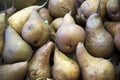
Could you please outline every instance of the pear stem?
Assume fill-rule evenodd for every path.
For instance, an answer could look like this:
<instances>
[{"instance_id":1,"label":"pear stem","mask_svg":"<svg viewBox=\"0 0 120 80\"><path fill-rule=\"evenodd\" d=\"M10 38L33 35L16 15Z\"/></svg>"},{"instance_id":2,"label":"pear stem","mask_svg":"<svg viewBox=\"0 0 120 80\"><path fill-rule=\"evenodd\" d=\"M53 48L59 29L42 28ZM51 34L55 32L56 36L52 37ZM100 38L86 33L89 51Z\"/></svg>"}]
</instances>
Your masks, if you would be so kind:
<instances>
[{"instance_id":1,"label":"pear stem","mask_svg":"<svg viewBox=\"0 0 120 80\"><path fill-rule=\"evenodd\" d=\"M42 8L47 4L48 0L46 0L46 2L41 5L40 4L40 8Z\"/></svg>"},{"instance_id":2,"label":"pear stem","mask_svg":"<svg viewBox=\"0 0 120 80\"><path fill-rule=\"evenodd\" d=\"M101 0L98 0L98 6L96 10L96 13L100 12L99 11Z\"/></svg>"}]
</instances>

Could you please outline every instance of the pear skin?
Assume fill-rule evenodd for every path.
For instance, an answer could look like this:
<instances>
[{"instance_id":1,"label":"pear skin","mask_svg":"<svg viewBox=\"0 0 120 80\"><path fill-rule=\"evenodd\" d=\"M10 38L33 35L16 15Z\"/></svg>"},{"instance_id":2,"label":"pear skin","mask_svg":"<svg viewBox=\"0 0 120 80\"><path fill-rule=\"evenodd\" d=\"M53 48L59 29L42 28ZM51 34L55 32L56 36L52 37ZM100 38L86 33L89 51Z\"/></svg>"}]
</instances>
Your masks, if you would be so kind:
<instances>
[{"instance_id":1,"label":"pear skin","mask_svg":"<svg viewBox=\"0 0 120 80\"><path fill-rule=\"evenodd\" d=\"M1 57L3 52L4 46L4 39L5 27L5 15L6 14L2 13L0 15L0 55Z\"/></svg>"},{"instance_id":2,"label":"pear skin","mask_svg":"<svg viewBox=\"0 0 120 80\"><path fill-rule=\"evenodd\" d=\"M119 33L120 27L120 22L110 22L108 21L104 23L105 29L114 37Z\"/></svg>"},{"instance_id":3,"label":"pear skin","mask_svg":"<svg viewBox=\"0 0 120 80\"><path fill-rule=\"evenodd\" d=\"M20 62L18 63L11 64L1 65L0 68L0 80L23 80L23 77L24 79L26 72L27 74L28 67L28 63L26 62Z\"/></svg>"},{"instance_id":4,"label":"pear skin","mask_svg":"<svg viewBox=\"0 0 120 80\"><path fill-rule=\"evenodd\" d=\"M80 26L76 24L75 23L74 19L72 17L70 12L68 13L64 16L63 21L60 27L57 31L56 35L55 36L55 42L56 42L58 47L62 52L67 53L74 53L76 48L76 46L78 43L79 42L84 42L85 40L85 33L84 29Z\"/></svg>"},{"instance_id":5,"label":"pear skin","mask_svg":"<svg viewBox=\"0 0 120 80\"><path fill-rule=\"evenodd\" d=\"M94 56L99 57L110 58L113 52L114 48L114 43L112 35L104 29L104 25L103 25L101 17L100 18L99 14L95 13L91 15L88 19L86 25L86 37L85 46L89 53Z\"/></svg>"},{"instance_id":6,"label":"pear skin","mask_svg":"<svg viewBox=\"0 0 120 80\"><path fill-rule=\"evenodd\" d=\"M51 15L54 17L59 18L57 17L62 17L67 13L70 11L74 12L75 10L74 5L76 0L65 0L67 1L63 0L49 0L48 7L49 10Z\"/></svg>"},{"instance_id":7,"label":"pear skin","mask_svg":"<svg viewBox=\"0 0 120 80\"><path fill-rule=\"evenodd\" d=\"M80 67L82 72L83 80L115 80L115 70L111 62L108 60L101 58L97 58L90 55L87 51L83 43L81 42L79 42L76 49L77 60L78 60Z\"/></svg>"},{"instance_id":8,"label":"pear skin","mask_svg":"<svg viewBox=\"0 0 120 80\"><path fill-rule=\"evenodd\" d=\"M43 6L39 6L33 5L35 6L30 6L22 9L19 11L18 11L8 18L8 22L10 26L12 26L15 30L16 31L20 34L21 34L21 30L22 30L24 24L25 24L29 17L31 12L32 12L33 9L38 10ZM43 5L44 5L44 4L43 3Z\"/></svg>"},{"instance_id":9,"label":"pear skin","mask_svg":"<svg viewBox=\"0 0 120 80\"><path fill-rule=\"evenodd\" d=\"M62 17L54 19L50 25L50 39L55 42L55 37L57 30L58 30L62 23L63 18Z\"/></svg>"},{"instance_id":10,"label":"pear skin","mask_svg":"<svg viewBox=\"0 0 120 80\"><path fill-rule=\"evenodd\" d=\"M29 18L23 27L22 31L22 35L23 39L32 45L32 46L39 47L41 46L48 41L49 37L49 33L50 35L48 26L40 16L38 12L35 10L34 9L31 13Z\"/></svg>"},{"instance_id":11,"label":"pear skin","mask_svg":"<svg viewBox=\"0 0 120 80\"><path fill-rule=\"evenodd\" d=\"M119 16L120 18L120 1L118 0L108 0L107 4L106 5L106 10L109 17L112 21L118 21L119 23L120 19Z\"/></svg>"},{"instance_id":12,"label":"pear skin","mask_svg":"<svg viewBox=\"0 0 120 80\"><path fill-rule=\"evenodd\" d=\"M75 61L71 59L65 55L60 51L57 49L55 49L54 60L54 64L52 69L53 77L55 80L78 80L80 75L80 69L76 61Z\"/></svg>"},{"instance_id":13,"label":"pear skin","mask_svg":"<svg viewBox=\"0 0 120 80\"><path fill-rule=\"evenodd\" d=\"M110 32L114 39L114 43L117 49L120 51L120 39L119 41L120 37L120 22L105 22L105 27L108 32Z\"/></svg>"},{"instance_id":14,"label":"pear skin","mask_svg":"<svg viewBox=\"0 0 120 80\"><path fill-rule=\"evenodd\" d=\"M115 36L114 41L115 45L118 50L120 51L120 33L119 33Z\"/></svg>"},{"instance_id":15,"label":"pear skin","mask_svg":"<svg viewBox=\"0 0 120 80\"><path fill-rule=\"evenodd\" d=\"M2 56L5 64L6 63L13 63L21 61L26 61L30 59L32 55L33 52L32 49L29 44L24 41L20 36L12 27L8 26L5 31L5 45L4 50Z\"/></svg>"},{"instance_id":16,"label":"pear skin","mask_svg":"<svg viewBox=\"0 0 120 80\"><path fill-rule=\"evenodd\" d=\"M32 80L36 80L38 78L43 78L41 77L50 78L51 76L51 70L49 60L50 62L50 57L52 50L54 47L54 46L53 42L49 42L43 45L43 46L38 49L32 58L29 64L29 79Z\"/></svg>"},{"instance_id":17,"label":"pear skin","mask_svg":"<svg viewBox=\"0 0 120 80\"><path fill-rule=\"evenodd\" d=\"M83 24L86 24L86 22L90 15L93 15L91 14L95 13L96 10L98 6L98 1L100 0L85 0L81 5L78 10L77 15L77 20L80 20L76 22ZM100 7L98 11L98 12L103 20L106 18L106 4L108 0L101 0Z\"/></svg>"}]
</instances>

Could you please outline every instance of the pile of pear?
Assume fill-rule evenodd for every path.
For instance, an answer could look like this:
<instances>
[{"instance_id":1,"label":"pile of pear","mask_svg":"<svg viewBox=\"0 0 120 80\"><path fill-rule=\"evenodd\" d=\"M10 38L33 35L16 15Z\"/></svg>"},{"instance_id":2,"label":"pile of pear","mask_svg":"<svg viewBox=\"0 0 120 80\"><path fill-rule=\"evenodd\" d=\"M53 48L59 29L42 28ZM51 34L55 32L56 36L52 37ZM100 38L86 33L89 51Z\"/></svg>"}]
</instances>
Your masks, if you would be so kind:
<instances>
[{"instance_id":1,"label":"pile of pear","mask_svg":"<svg viewBox=\"0 0 120 80\"><path fill-rule=\"evenodd\" d=\"M120 4L119 0L48 0L42 6L36 5L31 5L23 8L21 7L15 11L15 8L10 8L4 11L0 11L0 80L120 80ZM39 5L43 3L38 2ZM32 0L35 1L37 0Z\"/></svg>"}]
</instances>

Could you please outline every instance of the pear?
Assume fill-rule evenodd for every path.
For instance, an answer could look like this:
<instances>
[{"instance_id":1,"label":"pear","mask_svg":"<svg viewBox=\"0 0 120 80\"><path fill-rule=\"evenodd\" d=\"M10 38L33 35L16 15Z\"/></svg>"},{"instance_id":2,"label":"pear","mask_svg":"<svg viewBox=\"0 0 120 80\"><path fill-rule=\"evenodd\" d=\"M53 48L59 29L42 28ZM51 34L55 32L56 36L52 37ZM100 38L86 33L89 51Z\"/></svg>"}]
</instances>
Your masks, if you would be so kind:
<instances>
[{"instance_id":1,"label":"pear","mask_svg":"<svg viewBox=\"0 0 120 80\"><path fill-rule=\"evenodd\" d=\"M48 7L49 10L51 15L52 15L52 16L57 18L58 17L62 17L67 13L70 11L74 11L73 12L75 11L75 6L74 8L75 2L77 0L49 0Z\"/></svg>"},{"instance_id":2,"label":"pear","mask_svg":"<svg viewBox=\"0 0 120 80\"><path fill-rule=\"evenodd\" d=\"M106 21L104 24L106 30L114 37L119 33L120 29L120 22L116 22Z\"/></svg>"},{"instance_id":3,"label":"pear","mask_svg":"<svg viewBox=\"0 0 120 80\"><path fill-rule=\"evenodd\" d=\"M29 76L29 79L32 80L36 80L38 78L43 78L41 77L50 78L51 77L51 73L50 62L49 64L50 60L50 56L52 51L54 47L54 46L53 42L49 42L43 45L43 46L38 49L32 58L29 64L29 74L28 72Z\"/></svg>"},{"instance_id":4,"label":"pear","mask_svg":"<svg viewBox=\"0 0 120 80\"><path fill-rule=\"evenodd\" d=\"M105 22L105 27L107 31L109 31L114 38L114 43L117 49L120 51L120 22Z\"/></svg>"},{"instance_id":5,"label":"pear","mask_svg":"<svg viewBox=\"0 0 120 80\"><path fill-rule=\"evenodd\" d=\"M120 33L118 33L114 39L114 42L116 47L120 52Z\"/></svg>"},{"instance_id":6,"label":"pear","mask_svg":"<svg viewBox=\"0 0 120 80\"><path fill-rule=\"evenodd\" d=\"M99 3L97 2L100 0L85 0L78 9L77 12L76 19L77 17L77 22L83 25L83 23L84 25L91 14L92 16L93 12L94 14L95 12L98 7ZM105 18L106 14L106 4L108 0L101 0L100 7L98 10L98 12L103 20L105 20L106 16Z\"/></svg>"},{"instance_id":7,"label":"pear","mask_svg":"<svg viewBox=\"0 0 120 80\"><path fill-rule=\"evenodd\" d=\"M55 80L78 80L80 75L80 70L79 66L76 61L73 60L68 57L61 52L57 49L55 49L54 60L54 64L52 69L53 77Z\"/></svg>"},{"instance_id":8,"label":"pear","mask_svg":"<svg viewBox=\"0 0 120 80\"><path fill-rule=\"evenodd\" d=\"M27 72L28 64L27 62L18 62L20 63L8 64L0 66L0 80L23 80L24 77Z\"/></svg>"},{"instance_id":9,"label":"pear","mask_svg":"<svg viewBox=\"0 0 120 80\"><path fill-rule=\"evenodd\" d=\"M5 64L6 63L13 63L21 61L26 61L30 59L32 55L33 52L32 49L29 44L24 41L19 35L12 27L8 26L5 31L5 45L4 50L2 56Z\"/></svg>"},{"instance_id":10,"label":"pear","mask_svg":"<svg viewBox=\"0 0 120 80\"><path fill-rule=\"evenodd\" d=\"M115 80L115 70L111 62L108 60L101 58L97 58L90 55L85 48L84 44L81 42L79 42L77 46L76 51L77 59L78 61L82 72L83 80Z\"/></svg>"},{"instance_id":11,"label":"pear","mask_svg":"<svg viewBox=\"0 0 120 80\"><path fill-rule=\"evenodd\" d=\"M39 13L35 10L34 9L31 13L29 18L23 27L22 31L22 35L23 39L32 45L32 46L39 47L41 46L48 41L49 37L49 33L50 35L49 30L47 23L46 25L44 21L40 16Z\"/></svg>"},{"instance_id":12,"label":"pear","mask_svg":"<svg viewBox=\"0 0 120 80\"><path fill-rule=\"evenodd\" d=\"M49 10L46 8L44 7L40 9L39 12L40 16L45 20L43 21L48 20L49 25L53 20L53 19L50 14Z\"/></svg>"},{"instance_id":13,"label":"pear","mask_svg":"<svg viewBox=\"0 0 120 80\"><path fill-rule=\"evenodd\" d=\"M20 34L21 34L21 30L22 30L24 24L25 24L29 17L31 12L32 12L33 9L38 10L46 4L45 2L42 6L38 6L36 5L27 7L19 11L18 11L8 18L8 22L10 26L11 26Z\"/></svg>"},{"instance_id":14,"label":"pear","mask_svg":"<svg viewBox=\"0 0 120 80\"><path fill-rule=\"evenodd\" d=\"M53 41L55 41L55 36L57 31L61 25L62 23L63 18L61 17L54 19L50 25L50 39Z\"/></svg>"},{"instance_id":15,"label":"pear","mask_svg":"<svg viewBox=\"0 0 120 80\"><path fill-rule=\"evenodd\" d=\"M55 39L59 49L63 52L66 53L71 53L75 52L76 47L79 41L80 42L84 42L85 40L85 33L84 29L80 26L76 24L75 23L75 22L72 16L71 17L71 13L70 12L66 14L63 19L62 23L60 27L57 31L56 36L55 34Z\"/></svg>"},{"instance_id":16,"label":"pear","mask_svg":"<svg viewBox=\"0 0 120 80\"><path fill-rule=\"evenodd\" d=\"M120 21L120 0L108 0L107 5L106 3L106 7L107 13L110 19L114 21Z\"/></svg>"},{"instance_id":17,"label":"pear","mask_svg":"<svg viewBox=\"0 0 120 80\"><path fill-rule=\"evenodd\" d=\"M4 39L5 27L5 15L6 14L2 13L0 15L0 55L1 57L4 47Z\"/></svg>"},{"instance_id":18,"label":"pear","mask_svg":"<svg viewBox=\"0 0 120 80\"><path fill-rule=\"evenodd\" d=\"M90 54L94 56L99 57L109 58L111 56L114 49L114 44L113 39L110 33L108 33L104 28L104 24L103 26L102 20L99 14L97 13L95 13L91 15L88 19L86 25L86 35L87 33L86 37L85 46L87 50Z\"/></svg>"}]
</instances>

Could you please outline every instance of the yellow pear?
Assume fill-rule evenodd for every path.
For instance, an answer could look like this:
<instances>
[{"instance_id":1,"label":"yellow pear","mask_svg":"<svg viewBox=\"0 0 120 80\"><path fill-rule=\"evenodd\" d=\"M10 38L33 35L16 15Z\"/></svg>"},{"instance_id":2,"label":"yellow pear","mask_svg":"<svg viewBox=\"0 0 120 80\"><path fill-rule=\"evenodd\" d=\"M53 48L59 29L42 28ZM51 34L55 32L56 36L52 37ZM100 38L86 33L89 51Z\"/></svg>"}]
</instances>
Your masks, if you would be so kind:
<instances>
[{"instance_id":1,"label":"yellow pear","mask_svg":"<svg viewBox=\"0 0 120 80\"><path fill-rule=\"evenodd\" d=\"M54 60L54 64L52 69L53 77L55 80L78 80L80 76L80 70L79 66L76 61L75 61L71 59L65 55L60 51L57 49L55 49Z\"/></svg>"},{"instance_id":2,"label":"yellow pear","mask_svg":"<svg viewBox=\"0 0 120 80\"><path fill-rule=\"evenodd\" d=\"M50 35L49 31L49 27L48 26L40 16L38 12L35 10L34 9L31 13L29 18L23 27L22 31L22 35L23 39L32 45L32 46L39 47L41 46L48 41L49 37L49 33Z\"/></svg>"},{"instance_id":3,"label":"yellow pear","mask_svg":"<svg viewBox=\"0 0 120 80\"><path fill-rule=\"evenodd\" d=\"M32 12L33 9L38 10L46 4L46 1L42 6L38 6L36 5L27 7L22 9L23 10L18 11L12 15L12 16L8 18L8 22L10 26L12 26L20 35L23 25L25 24L29 17L31 12Z\"/></svg>"},{"instance_id":4,"label":"yellow pear","mask_svg":"<svg viewBox=\"0 0 120 80\"><path fill-rule=\"evenodd\" d=\"M5 45L4 50L2 56L5 64L6 63L13 63L22 61L26 61L30 59L32 55L33 52L32 49L29 44L24 41L21 37L12 27L8 26L5 31Z\"/></svg>"}]
</instances>

